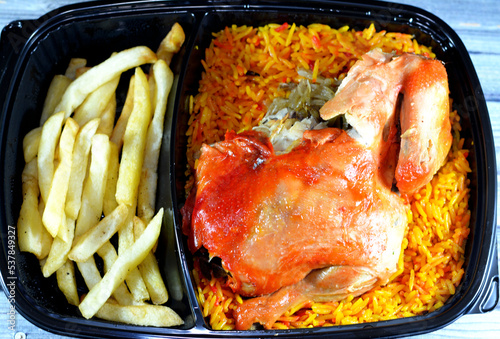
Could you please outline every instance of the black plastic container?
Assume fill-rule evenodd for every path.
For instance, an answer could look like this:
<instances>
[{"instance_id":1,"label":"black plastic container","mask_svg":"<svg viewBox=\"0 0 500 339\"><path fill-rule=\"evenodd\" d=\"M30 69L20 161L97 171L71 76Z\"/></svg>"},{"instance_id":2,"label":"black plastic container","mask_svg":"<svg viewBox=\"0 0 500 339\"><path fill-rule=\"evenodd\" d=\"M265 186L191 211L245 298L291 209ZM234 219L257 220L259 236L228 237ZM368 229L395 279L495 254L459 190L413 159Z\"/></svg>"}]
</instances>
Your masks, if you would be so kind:
<instances>
[{"instance_id":1,"label":"black plastic container","mask_svg":"<svg viewBox=\"0 0 500 339\"><path fill-rule=\"evenodd\" d=\"M469 56L462 42L450 27L432 14L413 7L388 3L370 2L354 4L340 1L194 1L138 2L97 2L67 6L49 13L37 20L13 22L2 31L0 42L0 133L1 185L0 224L1 236L0 267L3 287L8 296L14 288L16 310L35 325L51 332L82 337L232 337L297 336L314 335L320 337L386 337L425 333L444 327L464 314L488 312L496 307L499 297L499 283L496 244L496 167L491 126L481 87ZM202 69L200 61L213 33L233 24L263 25L272 22L306 24L319 22L336 27L347 25L361 30L373 22L377 28L414 34L419 42L431 46L439 59L444 61L449 75L451 93L462 122L462 134L471 152L469 158L471 165L471 232L466 249L465 275L454 296L439 310L421 316L373 323L323 328L280 331L214 331L206 324L196 300L190 272L190 259L180 227L181 221L179 210L184 203L185 137L188 116L187 101L190 95L196 93ZM158 328L134 326L81 318L77 308L67 304L54 279L43 279L36 257L20 252L12 236L21 205L21 174L24 164L22 154L22 139L27 132L37 126L46 92L52 76L63 71L71 57L86 57L91 65L104 59L113 52L137 45L146 45L154 49L176 20L186 31L186 42L172 65L176 78L165 123L165 132L161 154L157 207L165 207L166 213L157 256L171 295L169 303L184 319L185 324L175 328ZM125 89L119 89L122 103Z\"/></svg>"}]
</instances>

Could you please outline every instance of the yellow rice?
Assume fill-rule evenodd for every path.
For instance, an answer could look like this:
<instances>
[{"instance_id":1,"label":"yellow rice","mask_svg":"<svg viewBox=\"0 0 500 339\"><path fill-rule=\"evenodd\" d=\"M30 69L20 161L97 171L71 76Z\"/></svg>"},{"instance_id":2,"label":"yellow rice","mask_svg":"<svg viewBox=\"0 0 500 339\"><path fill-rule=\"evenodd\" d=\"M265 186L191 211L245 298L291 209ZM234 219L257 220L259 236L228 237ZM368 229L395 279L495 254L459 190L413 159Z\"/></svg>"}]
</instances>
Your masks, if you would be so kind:
<instances>
[{"instance_id":1,"label":"yellow rice","mask_svg":"<svg viewBox=\"0 0 500 339\"><path fill-rule=\"evenodd\" d=\"M244 131L256 125L265 114L267 106L275 97L288 95L277 88L281 82L299 82L298 68L310 70L314 80L319 76L342 79L355 61L368 51L377 47L386 52L410 52L435 57L430 48L419 44L411 35L381 31L377 33L373 25L361 31L355 31L346 26L336 29L320 24L305 26L269 24L263 27L233 26L215 34L202 63L205 71L200 82L199 93L190 100L190 116L188 132L188 190L192 183L191 169L196 167L195 155L203 143L211 143L223 140L226 130ZM438 309L453 295L463 276L464 250L469 231L470 212L468 207L469 193L467 174L470 170L460 133L459 115L451 111L450 118L453 126L454 142L445 164L432 180L412 196L408 230L402 245L403 250L399 262L399 269L386 286L376 288L358 297L349 297L341 301L325 303L305 303L288 310L274 325L275 329L299 328L371 322L418 315ZM243 299L223 285L223 281L215 279L207 280L195 269L193 273L196 281L198 299L204 315L213 329L230 330L234 328L233 311ZM259 75L246 75L249 70Z\"/></svg>"}]
</instances>

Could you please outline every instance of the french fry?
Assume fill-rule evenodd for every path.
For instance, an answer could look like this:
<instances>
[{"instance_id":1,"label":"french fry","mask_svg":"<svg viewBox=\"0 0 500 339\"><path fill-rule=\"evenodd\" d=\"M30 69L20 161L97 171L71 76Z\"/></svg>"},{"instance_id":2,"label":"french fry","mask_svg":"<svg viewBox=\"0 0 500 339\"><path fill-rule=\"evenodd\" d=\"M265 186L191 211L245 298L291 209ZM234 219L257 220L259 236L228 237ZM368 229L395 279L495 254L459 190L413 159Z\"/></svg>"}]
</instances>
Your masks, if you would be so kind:
<instances>
[{"instance_id":1,"label":"french fry","mask_svg":"<svg viewBox=\"0 0 500 339\"><path fill-rule=\"evenodd\" d=\"M103 204L103 212L105 216L111 213L118 205L116 201L115 195L116 191L116 185L118 177L119 160L119 156L118 147L114 142L110 142L110 151L108 168L108 172Z\"/></svg>"},{"instance_id":2,"label":"french fry","mask_svg":"<svg viewBox=\"0 0 500 339\"><path fill-rule=\"evenodd\" d=\"M129 210L129 214L125 223L120 229L118 233L118 253L122 254L130 250L135 241L133 229L133 222L134 212L136 208L134 204ZM127 275L126 278L126 282L133 296L136 301L142 301L150 299L147 287L137 267L133 267Z\"/></svg>"},{"instance_id":3,"label":"french fry","mask_svg":"<svg viewBox=\"0 0 500 339\"><path fill-rule=\"evenodd\" d=\"M97 253L103 260L104 268L104 272L110 271L109 270L116 260L118 256L116 252L115 247L109 242L107 242L101 246L97 251Z\"/></svg>"},{"instance_id":4,"label":"french fry","mask_svg":"<svg viewBox=\"0 0 500 339\"><path fill-rule=\"evenodd\" d=\"M65 296L69 304L76 306L80 305L79 304L79 298L77 290L76 280L74 266L73 261L67 260L56 272L57 283L59 288Z\"/></svg>"},{"instance_id":5,"label":"french fry","mask_svg":"<svg viewBox=\"0 0 500 339\"><path fill-rule=\"evenodd\" d=\"M67 241L62 240L61 237L55 237L53 241L48 255L44 265L43 264L42 272L45 278L50 276L60 268L67 260L68 254L71 248L72 243L74 235L74 230L75 222L73 219L69 218L64 215L65 225L64 229L68 232L67 239L69 240Z\"/></svg>"},{"instance_id":6,"label":"french fry","mask_svg":"<svg viewBox=\"0 0 500 339\"><path fill-rule=\"evenodd\" d=\"M47 259L45 258L39 260L40 268L42 269L45 264L45 263Z\"/></svg>"},{"instance_id":7,"label":"french fry","mask_svg":"<svg viewBox=\"0 0 500 339\"><path fill-rule=\"evenodd\" d=\"M123 203L131 206L137 203L137 194L140 178L142 165L144 160L144 152L147 135L147 131L152 115L151 109L148 80L140 67L136 67L135 74L134 107L129 118L124 135L124 140L119 170L116 192L116 199L118 203Z\"/></svg>"},{"instance_id":8,"label":"french fry","mask_svg":"<svg viewBox=\"0 0 500 339\"><path fill-rule=\"evenodd\" d=\"M126 205L120 204L114 211L103 219L93 227L79 237L75 239L73 247L68 256L69 259L78 262L86 261L91 256L105 243L115 234L124 223L128 214L128 209Z\"/></svg>"},{"instance_id":9,"label":"french fry","mask_svg":"<svg viewBox=\"0 0 500 339\"><path fill-rule=\"evenodd\" d=\"M119 76L118 76L105 83L98 88L87 96L81 105L76 108L73 118L81 125L82 125L91 120L96 118L100 118L103 114L109 102L114 95L120 78Z\"/></svg>"},{"instance_id":10,"label":"french fry","mask_svg":"<svg viewBox=\"0 0 500 339\"><path fill-rule=\"evenodd\" d=\"M148 76L148 83L150 92L150 96L152 111L154 115L154 113L156 105L156 92L157 94L156 85L156 81L153 74L153 67L151 67Z\"/></svg>"},{"instance_id":11,"label":"french fry","mask_svg":"<svg viewBox=\"0 0 500 339\"><path fill-rule=\"evenodd\" d=\"M55 75L50 84L43 107L40 122L41 127L52 114L56 113L55 108L60 101L64 93L72 81L69 77L62 75Z\"/></svg>"},{"instance_id":12,"label":"french fry","mask_svg":"<svg viewBox=\"0 0 500 339\"><path fill-rule=\"evenodd\" d=\"M38 259L43 259L47 257L50 251L52 245L53 239L53 238L43 226L43 222L42 224L41 239L41 253ZM43 211L45 207L43 200L39 199L38 208L38 212L40 216L40 221L43 214Z\"/></svg>"},{"instance_id":13,"label":"french fry","mask_svg":"<svg viewBox=\"0 0 500 339\"><path fill-rule=\"evenodd\" d=\"M101 279L101 276L97 267L95 261L94 257L89 257L86 261L82 262L76 262L78 268L89 290L93 288L94 286L98 284Z\"/></svg>"},{"instance_id":14,"label":"french fry","mask_svg":"<svg viewBox=\"0 0 500 339\"><path fill-rule=\"evenodd\" d=\"M84 181L86 175L88 162L92 139L96 132L100 123L100 119L94 119L82 126L76 138L73 153L73 158L69 186L66 201L65 211L68 216L76 220L80 211Z\"/></svg>"},{"instance_id":15,"label":"french fry","mask_svg":"<svg viewBox=\"0 0 500 339\"><path fill-rule=\"evenodd\" d=\"M150 251L142 262L138 266L147 288L152 302L154 304L160 305L166 303L168 300L168 292L162 278L157 261L152 251ZM144 222L138 217L134 217L134 232L135 238L139 238L142 234L144 232L145 226Z\"/></svg>"},{"instance_id":16,"label":"french fry","mask_svg":"<svg viewBox=\"0 0 500 339\"><path fill-rule=\"evenodd\" d=\"M77 79L78 78L92 68L87 66L85 67L81 67L75 70L75 79Z\"/></svg>"},{"instance_id":17,"label":"french fry","mask_svg":"<svg viewBox=\"0 0 500 339\"><path fill-rule=\"evenodd\" d=\"M141 301L136 301L133 296L129 291L125 283L121 282L116 289L113 294L113 298L121 305L142 305L147 304Z\"/></svg>"},{"instance_id":18,"label":"french fry","mask_svg":"<svg viewBox=\"0 0 500 339\"><path fill-rule=\"evenodd\" d=\"M55 171L42 218L42 221L45 227L53 237L59 236L63 241L68 241L68 232L63 228L65 224L63 215L70 177L72 164L73 150L74 143L79 129L78 125L73 119L68 118L61 134L59 146L59 155L60 161Z\"/></svg>"},{"instance_id":19,"label":"french fry","mask_svg":"<svg viewBox=\"0 0 500 339\"><path fill-rule=\"evenodd\" d=\"M108 272L116 260L118 256L114 247L110 242L106 242L105 244L98 249L97 254L103 259L104 267L104 273ZM113 294L113 296L120 305L140 305L145 303L141 301L136 301L132 294L129 291L124 283L121 283L118 287Z\"/></svg>"},{"instance_id":20,"label":"french fry","mask_svg":"<svg viewBox=\"0 0 500 339\"><path fill-rule=\"evenodd\" d=\"M104 193L107 180L107 172L109 161L109 155L110 149L108 136L101 134L96 134L92 137L91 156L91 161L87 178L83 189L81 207L76 224L75 235L77 238L98 223L101 218L103 205Z\"/></svg>"},{"instance_id":21,"label":"french fry","mask_svg":"<svg viewBox=\"0 0 500 339\"><path fill-rule=\"evenodd\" d=\"M119 230L118 245L118 252L121 253L127 250L135 241L134 233L133 228L133 221L135 214L136 206L135 204L130 207L126 222L124 226Z\"/></svg>"},{"instance_id":22,"label":"french fry","mask_svg":"<svg viewBox=\"0 0 500 339\"><path fill-rule=\"evenodd\" d=\"M119 254L118 257L108 272L104 276L88 293L79 306L79 308L83 316L88 319L95 315L97 312L116 289L124 280L129 270L141 263L153 247L159 236L163 217L163 209L160 210L148 225L143 233L134 243L129 250Z\"/></svg>"},{"instance_id":23,"label":"french fry","mask_svg":"<svg viewBox=\"0 0 500 339\"><path fill-rule=\"evenodd\" d=\"M134 267L129 272L125 279L127 285L136 303L140 303L146 300L151 299L148 292L147 287L139 271L138 267Z\"/></svg>"},{"instance_id":24,"label":"french fry","mask_svg":"<svg viewBox=\"0 0 500 339\"><path fill-rule=\"evenodd\" d=\"M72 80L76 79L76 74L77 70L86 66L87 62L87 60L83 58L72 58L69 63L67 68L65 72L65 76Z\"/></svg>"},{"instance_id":25,"label":"french fry","mask_svg":"<svg viewBox=\"0 0 500 339\"><path fill-rule=\"evenodd\" d=\"M111 137L114 126L116 111L116 95L113 95L106 106L102 114L101 115L101 122L98 129L97 133L108 135L108 137Z\"/></svg>"},{"instance_id":26,"label":"french fry","mask_svg":"<svg viewBox=\"0 0 500 339\"><path fill-rule=\"evenodd\" d=\"M148 129L145 149L144 154L144 161L141 172L141 176L138 191L138 216L147 222L151 219L154 214L156 198L157 176L158 161L159 157L163 134L164 119L167 105L167 101L173 82L173 73L164 61L160 59L152 67L152 78L155 84L154 107L154 112L153 117Z\"/></svg>"},{"instance_id":27,"label":"french fry","mask_svg":"<svg viewBox=\"0 0 500 339\"><path fill-rule=\"evenodd\" d=\"M111 321L119 322L136 325L145 326L165 327L182 325L184 322L177 313L167 306L151 305L138 305L124 306L115 304L110 302L106 302L102 306L96 313L96 317Z\"/></svg>"},{"instance_id":28,"label":"french fry","mask_svg":"<svg viewBox=\"0 0 500 339\"><path fill-rule=\"evenodd\" d=\"M130 80L127 94L125 102L121 112L112 133L110 140L117 145L120 151L123 144L123 136L131 113L133 108L134 102L135 81L135 77L136 76L132 75Z\"/></svg>"},{"instance_id":29,"label":"french fry","mask_svg":"<svg viewBox=\"0 0 500 339\"><path fill-rule=\"evenodd\" d=\"M35 254L38 258L42 258L42 232L44 228L38 208L38 198L39 192L37 174L37 162L35 158L26 164L22 174L23 200L17 225L18 243L20 250Z\"/></svg>"},{"instance_id":30,"label":"french fry","mask_svg":"<svg viewBox=\"0 0 500 339\"><path fill-rule=\"evenodd\" d=\"M60 112L53 115L46 121L42 128L42 133L40 139L37 155L38 167L38 178L40 190L40 193L44 202L48 201L47 200L54 173L54 160L56 147L59 139L64 118L64 113Z\"/></svg>"},{"instance_id":31,"label":"french fry","mask_svg":"<svg viewBox=\"0 0 500 339\"><path fill-rule=\"evenodd\" d=\"M37 127L30 131L26 135L23 139L23 151L25 163L28 163L37 156L38 150L42 129L42 127Z\"/></svg>"},{"instance_id":32,"label":"french fry","mask_svg":"<svg viewBox=\"0 0 500 339\"><path fill-rule=\"evenodd\" d=\"M158 59L162 59L169 65L170 65L173 55L179 51L181 47L185 40L185 34L183 30L181 25L175 22L174 24L169 32L166 36L161 42L157 52Z\"/></svg>"},{"instance_id":33,"label":"french fry","mask_svg":"<svg viewBox=\"0 0 500 339\"><path fill-rule=\"evenodd\" d=\"M138 46L120 52L115 54L98 65L93 67L76 79L69 85L55 111L57 112L61 111L65 112L65 118L69 117L73 112L85 99L89 94L107 82L117 77L126 70L139 66L146 63L154 63L157 59L156 55L148 48L144 46Z\"/></svg>"}]
</instances>

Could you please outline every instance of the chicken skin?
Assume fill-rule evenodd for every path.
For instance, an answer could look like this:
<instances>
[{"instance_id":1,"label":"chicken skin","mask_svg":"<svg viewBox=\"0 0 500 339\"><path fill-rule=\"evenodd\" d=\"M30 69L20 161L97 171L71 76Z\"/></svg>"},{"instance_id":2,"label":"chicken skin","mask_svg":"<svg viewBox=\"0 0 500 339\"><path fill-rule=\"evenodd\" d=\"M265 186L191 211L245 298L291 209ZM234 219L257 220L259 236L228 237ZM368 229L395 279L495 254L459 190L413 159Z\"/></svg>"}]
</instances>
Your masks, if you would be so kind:
<instances>
[{"instance_id":1,"label":"chicken skin","mask_svg":"<svg viewBox=\"0 0 500 339\"><path fill-rule=\"evenodd\" d=\"M230 272L229 285L234 291L246 296L268 295L285 286L292 286L293 293L276 305L265 304L272 318L258 319L252 316L252 310L258 310L250 303L243 303L238 311L238 328L246 329L256 321L272 324L283 312L277 305L291 306L305 298L317 299L316 294L323 298L309 278L303 281L313 270L329 270L334 265L340 270L321 283L328 287L326 294L328 299L341 298L352 292L364 291L376 285L386 283L396 269L406 225L406 207L401 199L391 191L391 187L378 181L378 155L339 129L323 129L305 132L302 143L289 153L276 156L267 138L259 132L227 133L226 140L212 146L204 145L196 174L197 182L196 199L192 211L189 231L190 249L194 252L202 246L213 256L221 258L224 268Z\"/></svg>"},{"instance_id":2,"label":"chicken skin","mask_svg":"<svg viewBox=\"0 0 500 339\"><path fill-rule=\"evenodd\" d=\"M387 282L396 271L407 223L407 204L393 188L394 179L403 193L411 192L431 178L444 159L440 153L446 152L449 130L445 121L449 116L430 117L437 111L448 109L441 96L448 95L441 78L415 74L411 71L433 71L440 68L420 57L406 56L397 58L375 51L355 64L333 98L320 111L323 118L327 119L342 113L353 128L348 132L334 127L305 131L300 144L287 153L276 155L268 137L260 131L249 131L238 134L228 130L224 141L209 145L203 144L195 176L196 184L183 209L183 231L188 237L189 248L193 253L204 247L211 257L220 257L224 269L228 272L228 286L235 292L251 298L244 301L235 312L236 328L242 330L249 329L256 322L268 329L288 309L304 301L335 301L350 295L358 295ZM423 81L423 91L431 91L428 104L418 103L420 93L414 89L416 81ZM402 105L402 137L398 135L398 96L403 90L406 96ZM420 130L431 125L437 129L427 134ZM434 132L439 136L429 141Z\"/></svg>"}]
</instances>

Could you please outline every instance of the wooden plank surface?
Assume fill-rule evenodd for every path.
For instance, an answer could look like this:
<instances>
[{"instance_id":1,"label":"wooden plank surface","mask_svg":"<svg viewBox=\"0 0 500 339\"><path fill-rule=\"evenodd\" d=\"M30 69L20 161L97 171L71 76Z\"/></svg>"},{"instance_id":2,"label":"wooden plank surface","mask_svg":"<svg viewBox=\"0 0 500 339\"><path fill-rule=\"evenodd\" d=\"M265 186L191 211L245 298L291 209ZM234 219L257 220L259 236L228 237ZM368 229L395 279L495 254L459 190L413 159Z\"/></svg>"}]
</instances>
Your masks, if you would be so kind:
<instances>
[{"instance_id":1,"label":"wooden plank surface","mask_svg":"<svg viewBox=\"0 0 500 339\"><path fill-rule=\"evenodd\" d=\"M454 29L463 41L469 52L482 86L490 116L493 130L497 163L500 159L500 27L500 1L494 0L458 0L450 1L428 0L413 1L407 0L398 0L389 8L393 11L397 11L397 3L406 4L420 7L432 13L443 20ZM491 313L466 315L445 328L423 336L416 336L411 338L500 338L500 304ZM65 0L48 1L44 0L0 0L0 28L17 19L35 19L56 8L77 1ZM15 320L15 331L9 330L9 305L5 295L0 292L0 338L21 338L25 337L30 339L41 338L69 338L49 333L34 326L17 313ZM500 235L500 228L497 220L497 235Z\"/></svg>"}]
</instances>

